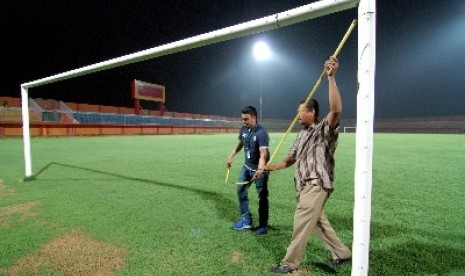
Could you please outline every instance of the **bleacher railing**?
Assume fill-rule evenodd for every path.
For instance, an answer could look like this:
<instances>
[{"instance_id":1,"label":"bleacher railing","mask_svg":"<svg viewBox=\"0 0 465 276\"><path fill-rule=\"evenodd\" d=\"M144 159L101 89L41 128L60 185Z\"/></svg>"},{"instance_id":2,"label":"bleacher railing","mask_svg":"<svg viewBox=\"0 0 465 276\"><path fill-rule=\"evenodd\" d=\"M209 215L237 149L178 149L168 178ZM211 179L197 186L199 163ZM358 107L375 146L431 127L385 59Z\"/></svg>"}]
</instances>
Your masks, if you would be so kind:
<instances>
[{"instance_id":1,"label":"bleacher railing","mask_svg":"<svg viewBox=\"0 0 465 276\"><path fill-rule=\"evenodd\" d=\"M187 126L220 127L240 127L242 122L236 121L217 120L209 119L178 118L168 117L161 117L146 115L122 114L108 113L88 112L74 111L70 114L66 114L66 116L72 116L79 124L100 124L123 125L162 125Z\"/></svg>"}]
</instances>

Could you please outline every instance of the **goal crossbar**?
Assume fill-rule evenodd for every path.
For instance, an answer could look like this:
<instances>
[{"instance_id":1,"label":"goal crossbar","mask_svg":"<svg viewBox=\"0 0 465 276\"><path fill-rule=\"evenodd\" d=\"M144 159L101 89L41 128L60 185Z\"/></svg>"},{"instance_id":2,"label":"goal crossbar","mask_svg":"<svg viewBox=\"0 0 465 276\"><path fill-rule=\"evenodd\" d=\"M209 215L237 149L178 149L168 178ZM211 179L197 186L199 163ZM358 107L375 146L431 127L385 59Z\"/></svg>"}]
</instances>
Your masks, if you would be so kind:
<instances>
[{"instance_id":1,"label":"goal crossbar","mask_svg":"<svg viewBox=\"0 0 465 276\"><path fill-rule=\"evenodd\" d=\"M22 84L23 87L28 88L59 81L117 67L139 62L183 51L238 38L244 36L280 28L333 13L356 7L360 0L323 0L286 11L217 30L185 39L119 57L62 73Z\"/></svg>"}]
</instances>

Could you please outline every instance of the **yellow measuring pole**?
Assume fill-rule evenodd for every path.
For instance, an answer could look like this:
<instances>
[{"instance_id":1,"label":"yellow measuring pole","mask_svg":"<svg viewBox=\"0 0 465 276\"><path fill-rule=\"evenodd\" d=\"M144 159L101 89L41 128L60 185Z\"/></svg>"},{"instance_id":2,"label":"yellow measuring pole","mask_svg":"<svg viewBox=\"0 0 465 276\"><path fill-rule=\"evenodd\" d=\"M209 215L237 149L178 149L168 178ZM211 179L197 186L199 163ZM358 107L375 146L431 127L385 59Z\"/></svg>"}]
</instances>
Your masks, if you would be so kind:
<instances>
[{"instance_id":1,"label":"yellow measuring pole","mask_svg":"<svg viewBox=\"0 0 465 276\"><path fill-rule=\"evenodd\" d=\"M230 171L230 167L229 169L228 167L225 179L225 183L227 183L229 178Z\"/></svg>"},{"instance_id":2,"label":"yellow measuring pole","mask_svg":"<svg viewBox=\"0 0 465 276\"><path fill-rule=\"evenodd\" d=\"M298 112L290 125L287 130L285 134L279 143L277 147L273 153L267 164L270 164L281 147L283 143L294 126L299 117L299 113ZM357 22L357 20L353 20L350 26L346 32L343 38L332 56L337 57L342 48L350 35L352 31L355 27ZM324 68L319 78L311 91L304 104L304 107L308 103L313 96L320 84L325 74L325 70Z\"/></svg>"}]
</instances>

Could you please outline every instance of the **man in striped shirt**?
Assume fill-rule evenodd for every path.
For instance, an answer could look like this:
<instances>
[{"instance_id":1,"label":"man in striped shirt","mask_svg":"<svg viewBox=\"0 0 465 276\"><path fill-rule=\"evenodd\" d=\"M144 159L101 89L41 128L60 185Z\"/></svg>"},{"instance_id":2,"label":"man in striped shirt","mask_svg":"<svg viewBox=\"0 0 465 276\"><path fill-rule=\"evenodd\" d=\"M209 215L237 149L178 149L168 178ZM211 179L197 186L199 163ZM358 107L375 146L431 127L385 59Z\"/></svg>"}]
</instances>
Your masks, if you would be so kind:
<instances>
[{"instance_id":1,"label":"man in striped shirt","mask_svg":"<svg viewBox=\"0 0 465 276\"><path fill-rule=\"evenodd\" d=\"M294 228L290 244L287 249L286 255L273 271L277 273L289 273L298 269L305 254L307 243L312 233L316 234L329 250L332 256L332 264L338 265L351 260L351 251L338 237L324 213L323 208L326 201L333 189L334 169L335 165L334 154L337 144L339 123L342 110L342 101L336 83L335 77L339 64L335 56L325 62L325 71L328 79L329 93L329 114L322 120L318 120L319 106L317 100L303 101L299 106L299 123L305 127L299 133L287 157L279 163L266 165L266 171L272 171L282 169L296 164L296 169L294 180L297 193L297 205L294 217Z\"/></svg>"}]
</instances>

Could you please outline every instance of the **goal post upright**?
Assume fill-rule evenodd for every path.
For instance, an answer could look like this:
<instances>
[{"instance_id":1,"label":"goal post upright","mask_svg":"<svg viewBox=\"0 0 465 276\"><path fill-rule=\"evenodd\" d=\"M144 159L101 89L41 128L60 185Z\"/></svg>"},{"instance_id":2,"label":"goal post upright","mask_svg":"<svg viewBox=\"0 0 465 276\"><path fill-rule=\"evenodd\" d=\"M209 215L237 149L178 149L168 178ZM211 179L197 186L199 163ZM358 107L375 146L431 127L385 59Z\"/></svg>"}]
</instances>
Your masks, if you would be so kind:
<instances>
[{"instance_id":1,"label":"goal post upright","mask_svg":"<svg viewBox=\"0 0 465 276\"><path fill-rule=\"evenodd\" d=\"M23 134L24 158L25 160L25 179L32 178L32 165L31 158L30 135L30 129L29 106L28 87L21 85L21 108L22 114L23 126L22 130Z\"/></svg>"},{"instance_id":2,"label":"goal post upright","mask_svg":"<svg viewBox=\"0 0 465 276\"><path fill-rule=\"evenodd\" d=\"M372 181L373 130L374 122L375 73L376 55L376 0L360 0L358 11L358 71L357 75L358 79L357 104L356 136L354 186L353 234L352 255L352 275L368 275L371 215Z\"/></svg>"}]
</instances>

